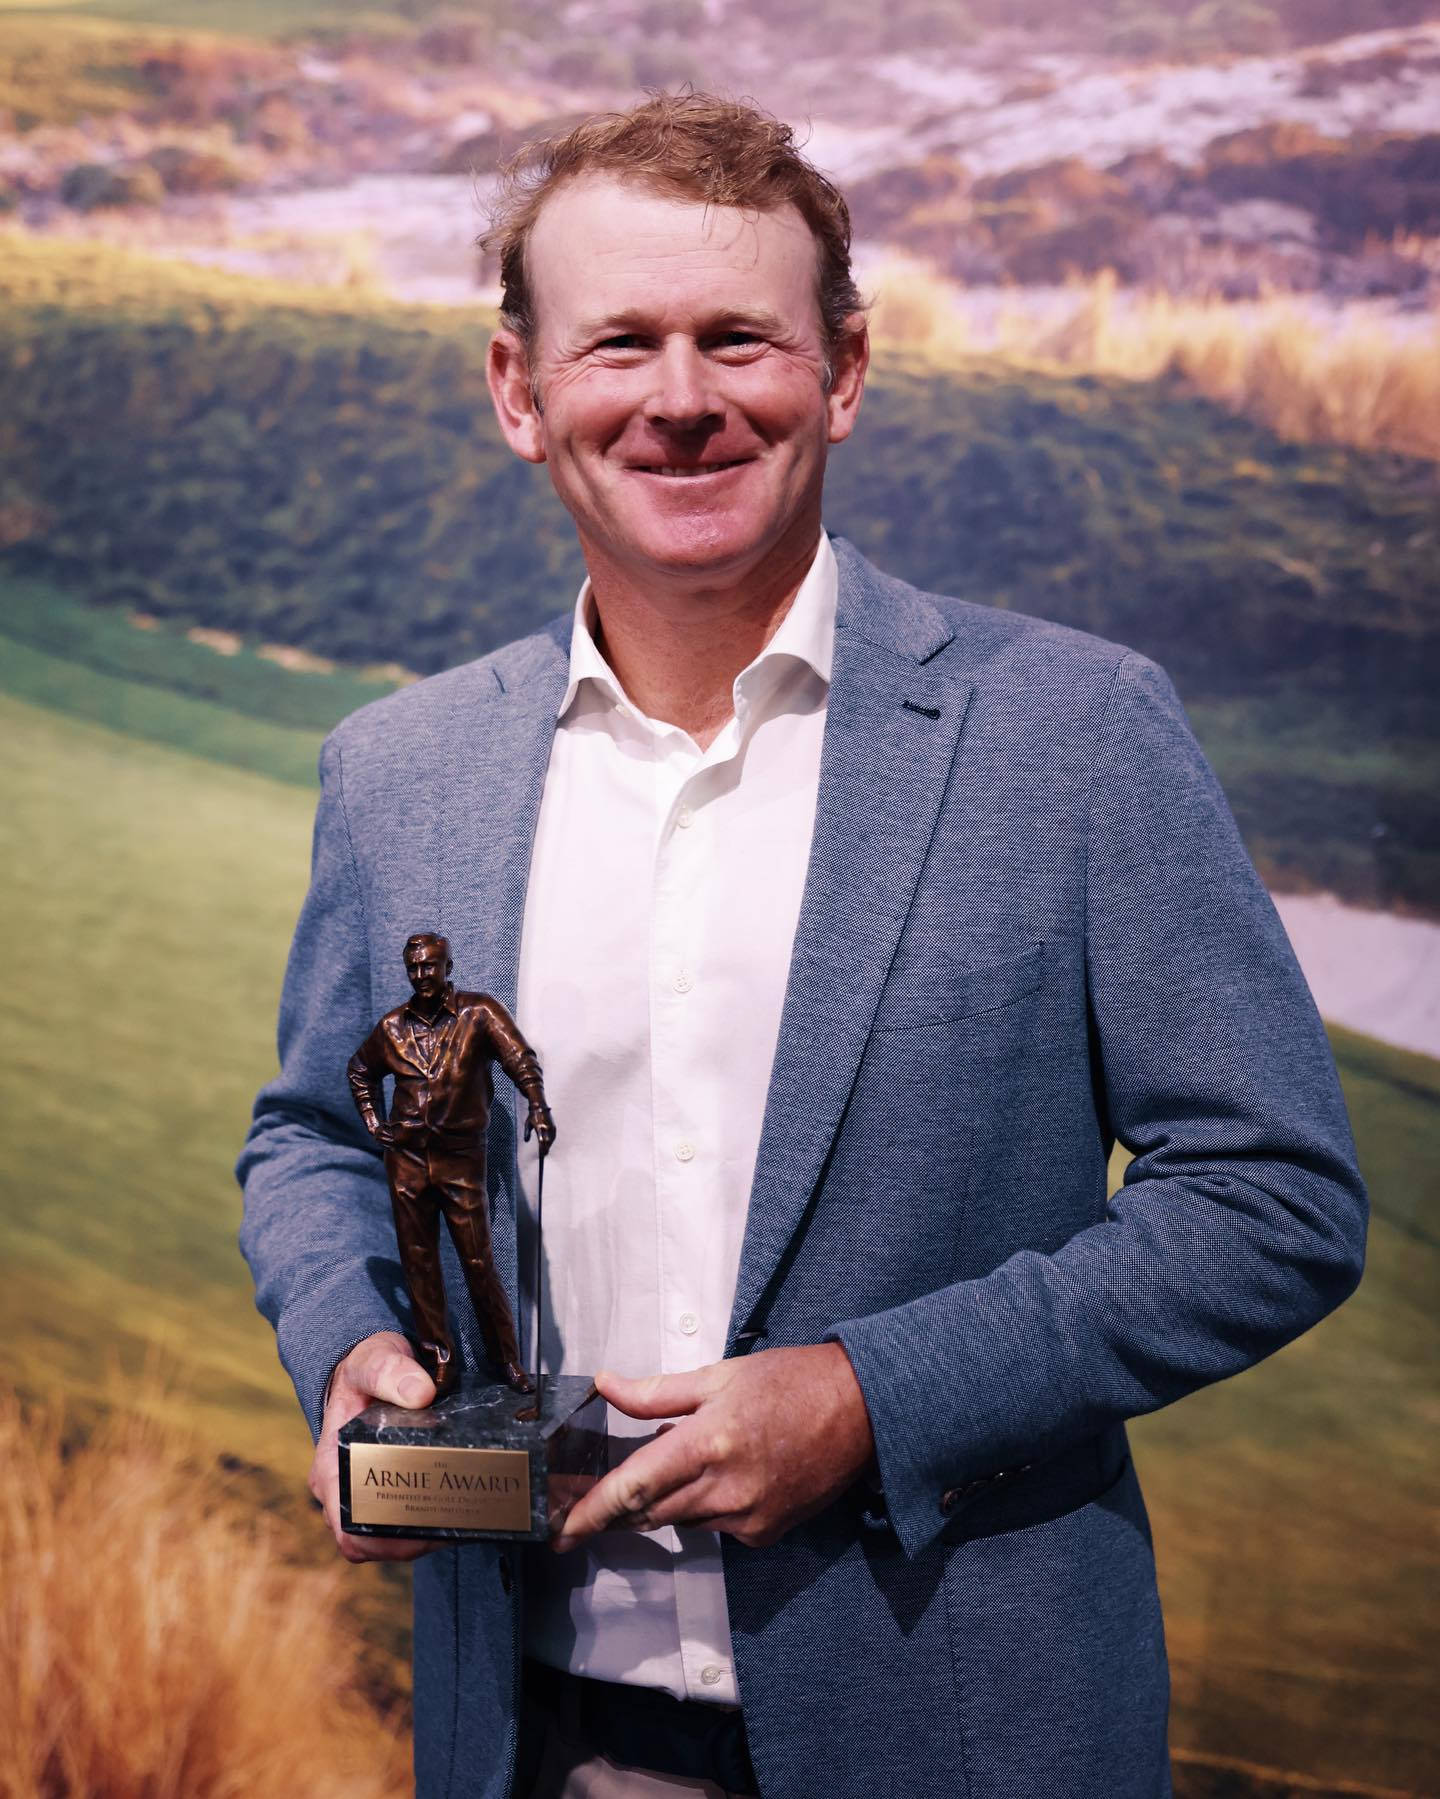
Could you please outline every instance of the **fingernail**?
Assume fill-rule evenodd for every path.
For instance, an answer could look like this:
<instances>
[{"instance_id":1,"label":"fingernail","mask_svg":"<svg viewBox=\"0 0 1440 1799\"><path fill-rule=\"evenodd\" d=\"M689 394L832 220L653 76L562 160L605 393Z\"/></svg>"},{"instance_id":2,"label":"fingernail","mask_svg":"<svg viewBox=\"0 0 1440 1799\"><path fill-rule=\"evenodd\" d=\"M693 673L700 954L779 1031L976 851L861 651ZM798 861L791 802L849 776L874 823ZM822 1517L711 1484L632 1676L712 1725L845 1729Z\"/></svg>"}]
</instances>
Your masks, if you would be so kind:
<instances>
[{"instance_id":1,"label":"fingernail","mask_svg":"<svg viewBox=\"0 0 1440 1799\"><path fill-rule=\"evenodd\" d=\"M425 1404L427 1382L423 1376L414 1374L401 1377L397 1384L397 1392L401 1402L408 1405L412 1404L417 1406Z\"/></svg>"}]
</instances>

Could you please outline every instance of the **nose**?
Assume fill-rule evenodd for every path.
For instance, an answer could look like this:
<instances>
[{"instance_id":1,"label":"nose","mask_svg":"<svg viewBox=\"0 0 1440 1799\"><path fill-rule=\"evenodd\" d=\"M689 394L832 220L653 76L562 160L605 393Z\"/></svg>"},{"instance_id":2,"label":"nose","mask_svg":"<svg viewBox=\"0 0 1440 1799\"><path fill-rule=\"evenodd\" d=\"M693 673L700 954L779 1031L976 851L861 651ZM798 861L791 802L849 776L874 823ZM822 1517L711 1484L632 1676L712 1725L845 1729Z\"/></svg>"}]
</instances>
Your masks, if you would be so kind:
<instances>
[{"instance_id":1,"label":"nose","mask_svg":"<svg viewBox=\"0 0 1440 1799\"><path fill-rule=\"evenodd\" d=\"M722 419L723 403L716 389L714 370L693 339L677 333L666 339L655 363L655 378L646 408L647 423L676 430L693 431Z\"/></svg>"}]
</instances>

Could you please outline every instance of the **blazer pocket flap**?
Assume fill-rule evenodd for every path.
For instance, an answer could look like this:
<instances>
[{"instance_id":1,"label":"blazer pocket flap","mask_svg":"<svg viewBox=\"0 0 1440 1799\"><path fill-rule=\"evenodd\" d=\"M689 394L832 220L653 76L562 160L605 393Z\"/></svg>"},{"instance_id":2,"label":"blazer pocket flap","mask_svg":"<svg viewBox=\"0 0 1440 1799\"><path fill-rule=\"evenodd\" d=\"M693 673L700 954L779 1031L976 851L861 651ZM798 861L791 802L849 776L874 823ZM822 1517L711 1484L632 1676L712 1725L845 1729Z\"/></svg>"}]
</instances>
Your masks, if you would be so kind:
<instances>
[{"instance_id":1,"label":"blazer pocket flap","mask_svg":"<svg viewBox=\"0 0 1440 1799\"><path fill-rule=\"evenodd\" d=\"M1045 974L1045 943L1036 942L1016 956L961 967L933 958L892 972L882 993L873 1028L878 1032L958 1020L1002 1009L1042 985Z\"/></svg>"}]
</instances>

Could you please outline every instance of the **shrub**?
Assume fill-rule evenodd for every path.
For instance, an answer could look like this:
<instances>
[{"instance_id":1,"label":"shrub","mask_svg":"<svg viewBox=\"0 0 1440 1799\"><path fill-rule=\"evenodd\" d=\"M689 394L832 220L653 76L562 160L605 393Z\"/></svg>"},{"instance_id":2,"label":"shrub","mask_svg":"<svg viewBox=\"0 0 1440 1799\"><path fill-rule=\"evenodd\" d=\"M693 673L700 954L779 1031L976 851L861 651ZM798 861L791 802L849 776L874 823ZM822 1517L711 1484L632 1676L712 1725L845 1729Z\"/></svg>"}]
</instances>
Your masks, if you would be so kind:
<instances>
[{"instance_id":1,"label":"shrub","mask_svg":"<svg viewBox=\"0 0 1440 1799\"><path fill-rule=\"evenodd\" d=\"M220 1471L156 1426L128 1417L112 1419L78 1447L66 1443L54 1413L26 1413L12 1395L0 1396L0 1456L8 1473L0 1503L0 1559L9 1571L0 1604L0 1789L12 1799L226 1799L237 1793L296 1793L319 1799L379 1799L405 1791L406 1753L396 1734L358 1699L355 1633L339 1612L344 1570L319 1573L286 1562L276 1525L246 1514Z\"/></svg>"},{"instance_id":2,"label":"shrub","mask_svg":"<svg viewBox=\"0 0 1440 1799\"><path fill-rule=\"evenodd\" d=\"M201 150L179 144L161 144L151 151L146 160L158 175L166 191L178 194L216 193L233 189L241 182L240 171L233 161L217 151Z\"/></svg>"},{"instance_id":3,"label":"shrub","mask_svg":"<svg viewBox=\"0 0 1440 1799\"><path fill-rule=\"evenodd\" d=\"M163 201L165 188L161 175L149 163L111 165L82 162L65 171L60 184L60 197L65 204L80 211L137 206L158 205Z\"/></svg>"}]
</instances>

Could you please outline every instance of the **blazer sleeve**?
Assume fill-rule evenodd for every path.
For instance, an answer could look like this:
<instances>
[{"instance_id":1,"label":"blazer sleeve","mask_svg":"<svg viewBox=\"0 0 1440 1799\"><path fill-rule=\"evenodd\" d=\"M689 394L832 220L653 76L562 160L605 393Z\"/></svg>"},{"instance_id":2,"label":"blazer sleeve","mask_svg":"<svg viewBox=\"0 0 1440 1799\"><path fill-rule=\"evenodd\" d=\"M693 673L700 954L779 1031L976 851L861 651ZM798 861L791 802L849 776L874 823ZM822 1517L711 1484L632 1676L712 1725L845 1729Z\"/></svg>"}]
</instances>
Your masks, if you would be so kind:
<instances>
[{"instance_id":1,"label":"blazer sleeve","mask_svg":"<svg viewBox=\"0 0 1440 1799\"><path fill-rule=\"evenodd\" d=\"M379 1153L362 1128L347 1080L347 1063L373 1026L370 971L362 897L346 823L341 749L332 736L320 752L321 793L314 831L311 878L288 959L279 1015L279 1075L260 1091L237 1171L245 1199L240 1245L255 1279L257 1306L276 1329L280 1357L292 1379L313 1434L319 1433L329 1375L350 1348L374 1331L402 1329L400 1273L387 1183Z\"/></svg>"},{"instance_id":2,"label":"blazer sleeve","mask_svg":"<svg viewBox=\"0 0 1440 1799\"><path fill-rule=\"evenodd\" d=\"M1133 652L1120 663L1106 706L1090 787L1084 921L1090 1038L1101 1129L1134 1153L1104 1220L1082 1230L1052 1254L1018 1252L989 1274L837 1328L869 1406L890 1517L906 1550L913 1554L947 1522L938 1500L947 1489L1046 1459L1084 1438L1246 1368L1313 1325L1352 1291L1363 1267L1367 1206L1336 1071L1322 1024L1272 903L1250 863L1223 796L1164 672Z\"/></svg>"}]
</instances>

